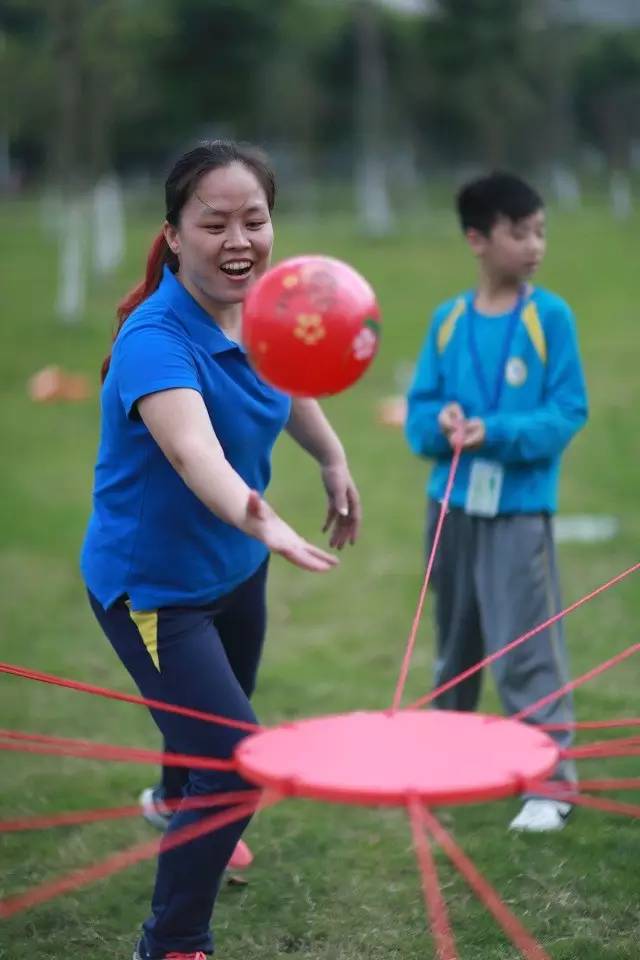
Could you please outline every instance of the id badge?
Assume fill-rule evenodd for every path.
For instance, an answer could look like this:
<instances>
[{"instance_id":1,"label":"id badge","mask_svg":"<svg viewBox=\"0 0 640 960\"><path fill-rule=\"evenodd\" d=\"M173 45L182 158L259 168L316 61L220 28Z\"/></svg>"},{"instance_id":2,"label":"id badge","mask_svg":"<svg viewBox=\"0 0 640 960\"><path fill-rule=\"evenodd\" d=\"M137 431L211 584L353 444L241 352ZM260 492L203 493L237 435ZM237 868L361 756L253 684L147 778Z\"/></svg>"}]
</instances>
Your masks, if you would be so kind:
<instances>
[{"instance_id":1,"label":"id badge","mask_svg":"<svg viewBox=\"0 0 640 960\"><path fill-rule=\"evenodd\" d=\"M495 517L498 511L504 476L503 466L499 463L481 459L473 459L471 467L465 505L465 511L468 515L484 517Z\"/></svg>"}]
</instances>

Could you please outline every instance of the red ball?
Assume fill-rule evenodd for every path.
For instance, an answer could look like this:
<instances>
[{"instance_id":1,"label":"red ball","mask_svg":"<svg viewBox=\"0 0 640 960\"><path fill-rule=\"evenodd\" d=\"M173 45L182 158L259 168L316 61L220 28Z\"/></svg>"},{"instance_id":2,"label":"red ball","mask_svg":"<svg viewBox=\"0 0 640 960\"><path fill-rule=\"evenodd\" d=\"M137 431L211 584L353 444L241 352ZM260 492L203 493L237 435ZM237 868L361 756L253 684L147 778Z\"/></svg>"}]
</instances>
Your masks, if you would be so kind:
<instances>
[{"instance_id":1,"label":"red ball","mask_svg":"<svg viewBox=\"0 0 640 960\"><path fill-rule=\"evenodd\" d=\"M243 314L243 341L255 369L264 380L292 395L314 397L338 393L351 385L363 375L377 352L380 332L380 312L373 289L358 272L342 261L325 256L300 256L283 261L272 268L252 286L244 303Z\"/></svg>"}]
</instances>

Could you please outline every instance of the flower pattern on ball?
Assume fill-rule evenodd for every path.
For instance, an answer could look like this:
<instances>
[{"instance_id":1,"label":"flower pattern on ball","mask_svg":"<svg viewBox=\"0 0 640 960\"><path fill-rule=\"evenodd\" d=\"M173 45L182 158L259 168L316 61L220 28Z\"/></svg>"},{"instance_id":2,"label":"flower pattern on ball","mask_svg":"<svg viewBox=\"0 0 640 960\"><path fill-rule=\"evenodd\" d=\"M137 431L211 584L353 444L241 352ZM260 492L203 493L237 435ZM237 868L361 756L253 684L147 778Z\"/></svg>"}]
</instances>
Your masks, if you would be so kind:
<instances>
[{"instance_id":1,"label":"flower pattern on ball","mask_svg":"<svg viewBox=\"0 0 640 960\"><path fill-rule=\"evenodd\" d=\"M364 361L369 359L375 354L377 347L378 339L375 333L368 327L363 327L358 333L354 339L352 347L353 353L357 360Z\"/></svg>"},{"instance_id":2,"label":"flower pattern on ball","mask_svg":"<svg viewBox=\"0 0 640 960\"><path fill-rule=\"evenodd\" d=\"M297 322L293 332L296 337L300 339L307 345L314 345L326 336L326 333L321 314L299 314L297 318Z\"/></svg>"}]
</instances>

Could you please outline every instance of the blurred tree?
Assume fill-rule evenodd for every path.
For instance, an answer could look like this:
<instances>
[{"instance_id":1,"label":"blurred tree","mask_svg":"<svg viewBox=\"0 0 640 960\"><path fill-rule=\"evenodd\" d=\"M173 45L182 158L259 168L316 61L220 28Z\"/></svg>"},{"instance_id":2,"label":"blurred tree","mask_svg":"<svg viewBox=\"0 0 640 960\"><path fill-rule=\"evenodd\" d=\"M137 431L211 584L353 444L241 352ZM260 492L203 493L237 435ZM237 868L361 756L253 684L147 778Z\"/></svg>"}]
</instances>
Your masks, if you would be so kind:
<instances>
[{"instance_id":1,"label":"blurred tree","mask_svg":"<svg viewBox=\"0 0 640 960\"><path fill-rule=\"evenodd\" d=\"M17 175L28 176L43 163L46 152L45 132L50 112L52 64L46 40L46 29L39 6L34 0L5 0L0 9L0 35L2 39L0 54L0 86L2 102L0 109L0 135L3 139L5 176L10 179L10 163L18 161Z\"/></svg>"},{"instance_id":2,"label":"blurred tree","mask_svg":"<svg viewBox=\"0 0 640 960\"><path fill-rule=\"evenodd\" d=\"M355 176L356 199L360 223L365 233L372 236L384 236L390 232L392 218L387 176L389 147L385 122L388 110L388 89L386 64L383 49L382 32L378 8L372 0L359 0L353 5L357 41L356 45L355 130L356 153Z\"/></svg>"},{"instance_id":3,"label":"blurred tree","mask_svg":"<svg viewBox=\"0 0 640 960\"><path fill-rule=\"evenodd\" d=\"M0 23L5 32L7 53L4 58L10 134L14 151L36 168L44 166L58 183L78 183L95 177L113 165L116 152L116 128L126 116L136 116L137 93L146 64L141 55L140 35L158 39L161 19L146 0L46 0L4 0Z\"/></svg>"},{"instance_id":4,"label":"blurred tree","mask_svg":"<svg viewBox=\"0 0 640 960\"><path fill-rule=\"evenodd\" d=\"M640 31L628 29L623 32L594 33L576 68L575 79L575 99L577 115L584 135L606 158L610 169L623 172L629 170L634 142L640 142Z\"/></svg>"},{"instance_id":5,"label":"blurred tree","mask_svg":"<svg viewBox=\"0 0 640 960\"><path fill-rule=\"evenodd\" d=\"M287 20L273 49L263 98L262 127L266 141L280 140L293 150L303 174L300 181L309 205L313 178L331 171L345 178L355 172L356 202L364 232L380 234L389 230L391 219L387 182L388 157L393 152L392 141L395 112L392 97L393 85L388 82L390 25L398 17L380 7L377 0L352 0L348 2L324 0L297 0L289 4Z\"/></svg>"},{"instance_id":6,"label":"blurred tree","mask_svg":"<svg viewBox=\"0 0 640 960\"><path fill-rule=\"evenodd\" d=\"M353 81L353 71L343 62L351 55L353 44L353 26L350 4L333 0L290 0L281 18L278 40L271 47L267 61L267 83L263 89L260 104L261 133L270 137L292 138L297 130L306 131L313 149L318 149L324 143L343 139L348 126L349 96Z\"/></svg>"},{"instance_id":7,"label":"blurred tree","mask_svg":"<svg viewBox=\"0 0 640 960\"><path fill-rule=\"evenodd\" d=\"M9 179L7 156L14 156L26 171L47 167L61 177L79 182L95 178L115 165L125 170L163 168L170 153L199 136L225 134L261 141L275 151L281 171L299 175L300 195L312 194L307 185L329 173L348 178L358 157L385 157L393 176L394 203L411 172L413 149L426 162L533 165L572 153L574 113L577 109L582 133L605 152L614 166L627 164L633 137L637 137L637 34L612 37L592 27L592 40L574 72L574 60L585 31L544 19L545 0L276 0L95 0L1 0L0 19L0 178Z\"/></svg>"},{"instance_id":8,"label":"blurred tree","mask_svg":"<svg viewBox=\"0 0 640 960\"><path fill-rule=\"evenodd\" d=\"M52 49L54 102L52 114L54 122L51 132L51 152L56 179L66 186L73 187L80 179L85 163L85 156L82 144L85 115L83 72L84 63L83 38L87 9L83 0L59 0L59 2L47 6L46 14L50 29L50 40Z\"/></svg>"},{"instance_id":9,"label":"blurred tree","mask_svg":"<svg viewBox=\"0 0 640 960\"><path fill-rule=\"evenodd\" d=\"M353 178L355 187L355 204L363 232L372 235L383 235L390 230L392 219L389 189L389 160L400 148L395 141L395 80L391 56L391 26L399 17L390 0L350 0L346 3L341 0L307 0L307 8L317 16L321 10L333 10L332 35L327 34L324 46L315 48L315 59L306 65L313 77L316 130L325 155L332 156L334 171Z\"/></svg>"},{"instance_id":10,"label":"blurred tree","mask_svg":"<svg viewBox=\"0 0 640 960\"><path fill-rule=\"evenodd\" d=\"M317 210L317 198L314 186L328 171L328 149L344 138L343 110L350 81L326 84L332 71L323 69L327 58L339 43L349 19L348 5L317 0L296 0L287 5L280 19L278 40L272 45L264 65L264 81L258 93L258 114L253 138L269 145L275 151L278 168L288 176L288 196L295 196L296 207L309 212Z\"/></svg>"},{"instance_id":11,"label":"blurred tree","mask_svg":"<svg viewBox=\"0 0 640 960\"><path fill-rule=\"evenodd\" d=\"M517 159L528 152L531 124L539 119L542 103L538 92L534 47L531 42L532 27L535 23L536 0L438 0L433 18L425 20L421 28L426 68L425 93L421 98L422 120L432 135L457 159L469 159L469 146L474 144L477 158L486 166L498 166Z\"/></svg>"},{"instance_id":12,"label":"blurred tree","mask_svg":"<svg viewBox=\"0 0 640 960\"><path fill-rule=\"evenodd\" d=\"M251 136L261 122L260 108L264 101L260 94L265 83L266 68L279 44L282 25L295 0L272 0L267 4L257 4L252 0L156 0L153 6L160 9L168 24L165 42L145 51L151 60L156 88L156 106L163 110L165 129L178 139L202 129L227 129L236 136Z\"/></svg>"}]
</instances>

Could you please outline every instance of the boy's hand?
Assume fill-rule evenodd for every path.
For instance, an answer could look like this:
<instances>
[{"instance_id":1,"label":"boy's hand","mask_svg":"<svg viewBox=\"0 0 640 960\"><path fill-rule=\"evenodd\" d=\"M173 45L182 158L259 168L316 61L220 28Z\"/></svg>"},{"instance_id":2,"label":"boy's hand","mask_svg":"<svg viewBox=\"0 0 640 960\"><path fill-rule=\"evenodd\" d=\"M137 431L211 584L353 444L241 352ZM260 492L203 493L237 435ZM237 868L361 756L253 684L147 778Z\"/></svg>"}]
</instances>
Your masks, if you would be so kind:
<instances>
[{"instance_id":1,"label":"boy's hand","mask_svg":"<svg viewBox=\"0 0 640 960\"><path fill-rule=\"evenodd\" d=\"M447 438L452 448L461 446L463 450L472 450L482 446L485 440L486 430L484 422L481 418L474 417L466 420L461 406L457 402L452 402L443 407L438 416L438 421L440 428Z\"/></svg>"},{"instance_id":2,"label":"boy's hand","mask_svg":"<svg viewBox=\"0 0 640 960\"><path fill-rule=\"evenodd\" d=\"M485 440L486 434L485 422L479 417L467 419L464 424L463 437L463 441L462 445L464 450L472 450L481 447Z\"/></svg>"},{"instance_id":3,"label":"boy's hand","mask_svg":"<svg viewBox=\"0 0 640 960\"><path fill-rule=\"evenodd\" d=\"M464 412L461 406L456 402L451 402L444 406L441 410L438 416L438 423L441 430L449 440L456 429L461 425L464 420Z\"/></svg>"}]
</instances>

